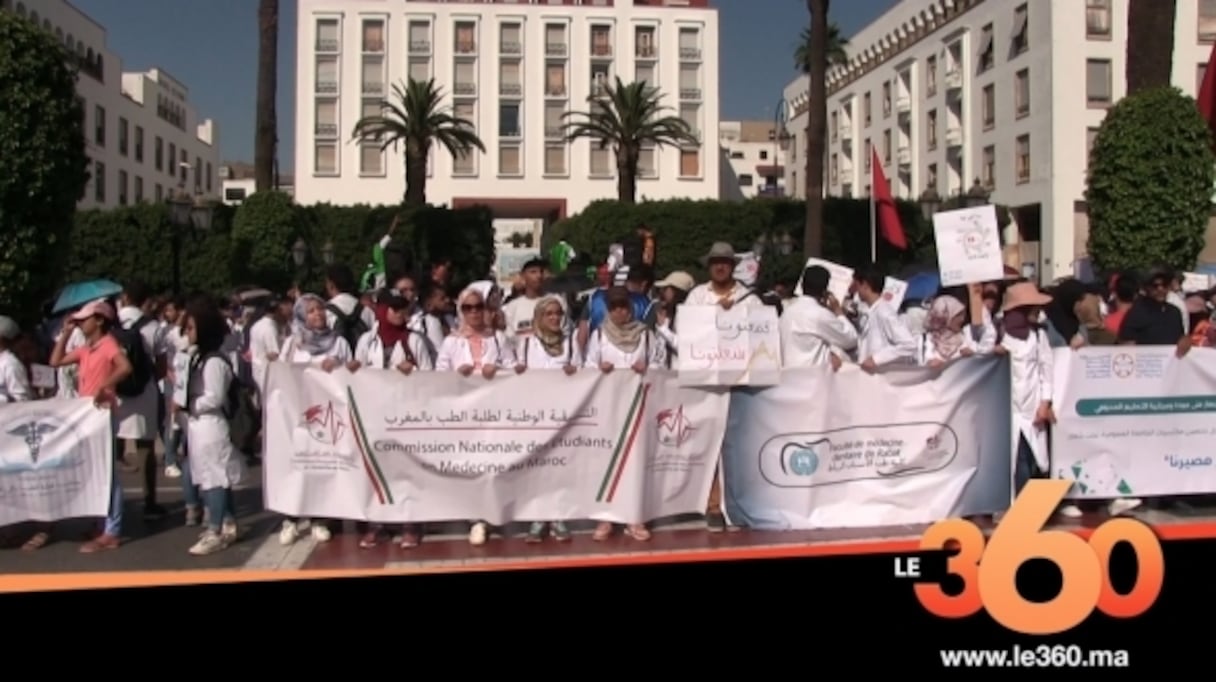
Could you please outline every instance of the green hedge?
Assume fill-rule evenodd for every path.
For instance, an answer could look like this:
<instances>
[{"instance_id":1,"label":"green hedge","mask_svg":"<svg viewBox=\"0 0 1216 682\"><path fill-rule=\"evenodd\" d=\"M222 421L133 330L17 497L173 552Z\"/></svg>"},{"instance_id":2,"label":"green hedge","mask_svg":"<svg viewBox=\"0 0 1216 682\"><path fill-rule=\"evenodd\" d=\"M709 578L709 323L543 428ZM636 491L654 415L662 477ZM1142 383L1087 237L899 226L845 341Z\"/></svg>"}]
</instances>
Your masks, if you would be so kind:
<instances>
[{"instance_id":1,"label":"green hedge","mask_svg":"<svg viewBox=\"0 0 1216 682\"><path fill-rule=\"evenodd\" d=\"M327 240L334 245L335 262L348 264L358 277L370 262L373 245L383 237L395 214L402 215L389 252L409 252L408 264L395 257L389 267L414 267L446 255L453 261L453 281L458 287L485 276L495 259L494 232L490 211L480 207L455 210L433 207L298 205L279 192L254 193L238 208L218 207L210 231L186 230L181 232L182 292L203 291L220 294L242 285L258 285L282 291L298 280L308 290L319 291L323 270L322 249ZM121 209L78 211L68 244L66 268L59 279L64 283L105 276L119 282L140 279L156 290L170 291L173 282L172 253L174 232L166 206L148 203ZM291 248L300 237L310 246L310 256L303 268L296 268Z\"/></svg>"},{"instance_id":2,"label":"green hedge","mask_svg":"<svg viewBox=\"0 0 1216 682\"><path fill-rule=\"evenodd\" d=\"M628 235L640 224L645 224L656 232L656 268L660 274L675 270L685 270L699 278L705 274L699 259L715 241L728 241L738 251L748 251L761 235L791 235L796 255L801 259L805 206L803 201L763 199L738 202L679 200L647 201L631 205L609 200L593 202L583 212L558 222L545 232L545 248L563 239L579 251L590 253L595 260L606 256L609 245ZM870 261L870 205L868 199L828 198L825 207L825 233L823 258L853 267L867 266ZM879 237L877 264L893 272L912 264L936 264L936 255L931 223L924 220L919 204L912 202L896 202L909 243L909 251L898 251Z\"/></svg>"}]
</instances>

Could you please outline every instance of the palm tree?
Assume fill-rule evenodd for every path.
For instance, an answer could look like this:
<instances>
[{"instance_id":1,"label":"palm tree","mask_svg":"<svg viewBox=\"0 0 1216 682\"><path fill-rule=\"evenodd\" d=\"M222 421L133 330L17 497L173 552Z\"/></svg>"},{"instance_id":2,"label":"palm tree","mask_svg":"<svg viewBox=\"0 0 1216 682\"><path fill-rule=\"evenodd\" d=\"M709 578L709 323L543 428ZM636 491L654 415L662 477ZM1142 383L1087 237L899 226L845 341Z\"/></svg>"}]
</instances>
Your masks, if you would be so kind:
<instances>
[{"instance_id":1,"label":"palm tree","mask_svg":"<svg viewBox=\"0 0 1216 682\"><path fill-rule=\"evenodd\" d=\"M1170 86L1175 33L1175 20L1177 12L1177 0L1130 0L1128 7L1128 36L1126 48L1127 57L1125 75L1128 95L1149 88Z\"/></svg>"},{"instance_id":2,"label":"palm tree","mask_svg":"<svg viewBox=\"0 0 1216 682\"><path fill-rule=\"evenodd\" d=\"M849 43L848 39L842 36L839 26L830 22L828 26L826 57L828 67L844 65L849 59L847 50ZM795 66L801 73L808 74L810 70L810 28L803 28L794 56L795 60Z\"/></svg>"},{"instance_id":3,"label":"palm tree","mask_svg":"<svg viewBox=\"0 0 1216 682\"><path fill-rule=\"evenodd\" d=\"M617 162L618 201L628 204L635 204L637 177L641 150L645 147L699 145L700 141L687 122L677 116L666 115L668 108L661 105L662 96L657 89L649 86L644 82L624 83L616 76L614 85L604 87L602 93L588 98L591 108L591 112L568 112L562 116L569 119L563 126L566 141L588 138L601 149L612 146Z\"/></svg>"},{"instance_id":4,"label":"palm tree","mask_svg":"<svg viewBox=\"0 0 1216 682\"><path fill-rule=\"evenodd\" d=\"M822 253L824 200L824 161L826 145L826 77L829 42L829 24L828 20L829 0L806 0L810 16L806 49L806 72L809 78L809 105L807 131L806 214L804 238L804 253L808 256L818 256Z\"/></svg>"},{"instance_id":5,"label":"palm tree","mask_svg":"<svg viewBox=\"0 0 1216 682\"><path fill-rule=\"evenodd\" d=\"M277 140L276 98L277 94L277 43L279 4L278 0L260 0L258 10L258 23L259 33L255 141L255 191L265 191L274 187L274 175Z\"/></svg>"},{"instance_id":6,"label":"palm tree","mask_svg":"<svg viewBox=\"0 0 1216 682\"><path fill-rule=\"evenodd\" d=\"M392 99L381 100L379 114L361 118L354 126L353 141L378 143L382 151L390 146L396 149L399 143L405 147L405 201L407 205L420 206L426 203L425 187L427 179L427 166L430 149L435 142L445 148L454 158L470 154L475 149L485 152L485 146L476 133L472 122L454 115L451 109L443 105L444 94L433 79L423 82L410 79L406 85L394 84L392 88Z\"/></svg>"}]
</instances>

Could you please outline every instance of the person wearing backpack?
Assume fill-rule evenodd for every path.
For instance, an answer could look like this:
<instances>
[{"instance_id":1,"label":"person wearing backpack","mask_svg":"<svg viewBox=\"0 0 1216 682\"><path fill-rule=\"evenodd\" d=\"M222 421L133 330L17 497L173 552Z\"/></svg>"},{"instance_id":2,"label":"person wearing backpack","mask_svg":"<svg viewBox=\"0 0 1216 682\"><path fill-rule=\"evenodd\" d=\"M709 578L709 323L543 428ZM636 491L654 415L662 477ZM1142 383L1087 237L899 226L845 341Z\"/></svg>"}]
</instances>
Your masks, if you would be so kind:
<instances>
[{"instance_id":1,"label":"person wearing backpack","mask_svg":"<svg viewBox=\"0 0 1216 682\"><path fill-rule=\"evenodd\" d=\"M196 353L190 365L186 391L187 437L189 452L187 459L191 481L199 488L206 511L204 533L189 550L190 554L199 556L211 554L229 547L238 537L233 491L243 475L243 458L233 442L230 423L236 400L237 378L231 361L223 351L223 344L229 332L228 324L215 303L199 298L189 304L186 331L190 344L196 348Z\"/></svg>"},{"instance_id":2,"label":"person wearing backpack","mask_svg":"<svg viewBox=\"0 0 1216 682\"><path fill-rule=\"evenodd\" d=\"M116 436L122 444L134 441L136 456L136 466L142 469L144 489L144 517L150 521L162 519L166 512L157 502L156 492L158 467L155 454L155 441L160 432L162 399L158 383L166 374L163 357L158 351L159 324L149 309L150 292L142 282L132 281L123 288L117 313L119 324L111 330L132 367L132 373L116 387L118 402L116 408ZM115 455L121 459L124 452L121 448Z\"/></svg>"},{"instance_id":3,"label":"person wearing backpack","mask_svg":"<svg viewBox=\"0 0 1216 682\"><path fill-rule=\"evenodd\" d=\"M374 312L360 302L354 275L350 268L344 265L332 265L326 271L325 287L328 300L326 307L329 327L335 330L338 335L345 339L349 348L353 350L361 337L375 326L376 320Z\"/></svg>"}]
</instances>

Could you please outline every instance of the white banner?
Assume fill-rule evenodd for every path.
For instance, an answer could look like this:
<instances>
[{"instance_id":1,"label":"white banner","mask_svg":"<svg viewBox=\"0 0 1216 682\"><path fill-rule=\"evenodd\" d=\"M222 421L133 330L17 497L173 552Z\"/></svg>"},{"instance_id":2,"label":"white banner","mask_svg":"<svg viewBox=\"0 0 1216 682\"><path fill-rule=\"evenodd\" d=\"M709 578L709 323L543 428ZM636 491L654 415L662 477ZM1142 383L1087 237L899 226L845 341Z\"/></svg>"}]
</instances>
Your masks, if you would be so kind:
<instances>
[{"instance_id":1,"label":"white banner","mask_svg":"<svg viewBox=\"0 0 1216 682\"><path fill-rule=\"evenodd\" d=\"M487 380L450 373L417 373L406 378L397 372L366 369L352 375L343 369L330 373L271 362L265 414L267 508L283 514L386 522L480 520L495 524L518 521L590 519L628 524L704 510L721 444L730 395L724 390L681 389L673 372L651 372L643 377L625 369L606 374L585 369L570 377L558 371L534 371Z\"/></svg>"},{"instance_id":2,"label":"white banner","mask_svg":"<svg viewBox=\"0 0 1216 682\"><path fill-rule=\"evenodd\" d=\"M1216 349L1196 348L1179 360L1173 346L1119 346L1055 350L1056 376L1054 402L1057 422L1052 431L1052 470L1055 477L1076 482L1069 495L1075 499L1104 499L1122 497L1216 493L1216 471L1213 444L1216 433Z\"/></svg>"},{"instance_id":3,"label":"white banner","mask_svg":"<svg viewBox=\"0 0 1216 682\"><path fill-rule=\"evenodd\" d=\"M0 526L29 521L47 522L80 517L104 517L108 511L113 471L113 442L110 410L96 408L90 398L54 399L6 404L0 407Z\"/></svg>"},{"instance_id":4,"label":"white banner","mask_svg":"<svg viewBox=\"0 0 1216 682\"><path fill-rule=\"evenodd\" d=\"M686 386L730 386L743 385L764 386L779 384L781 373L781 343L776 309L769 306L737 306L725 311L718 306L685 306L680 307L677 313L679 328L677 365L680 383Z\"/></svg>"},{"instance_id":5,"label":"white banner","mask_svg":"<svg viewBox=\"0 0 1216 682\"><path fill-rule=\"evenodd\" d=\"M828 368L787 370L779 387L734 391L722 455L728 514L731 520L754 528L774 530L889 526L928 523L953 516L1004 511L1010 502L1010 413L1009 366L1004 358L972 358L949 364L939 375L924 369L897 370L871 375L851 364L834 373Z\"/></svg>"}]
</instances>

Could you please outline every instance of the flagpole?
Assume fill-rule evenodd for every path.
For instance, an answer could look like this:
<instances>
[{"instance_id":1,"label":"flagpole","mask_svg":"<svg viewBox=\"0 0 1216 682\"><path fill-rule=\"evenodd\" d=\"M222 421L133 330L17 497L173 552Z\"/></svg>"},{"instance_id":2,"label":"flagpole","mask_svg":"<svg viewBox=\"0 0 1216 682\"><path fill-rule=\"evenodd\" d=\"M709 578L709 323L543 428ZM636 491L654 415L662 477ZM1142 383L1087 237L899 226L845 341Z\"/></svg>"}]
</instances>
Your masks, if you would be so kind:
<instances>
[{"instance_id":1,"label":"flagpole","mask_svg":"<svg viewBox=\"0 0 1216 682\"><path fill-rule=\"evenodd\" d=\"M874 189L872 186L870 196L870 226L871 230L870 251L872 265L876 263L876 248L877 240L876 217L876 210L874 194Z\"/></svg>"}]
</instances>

